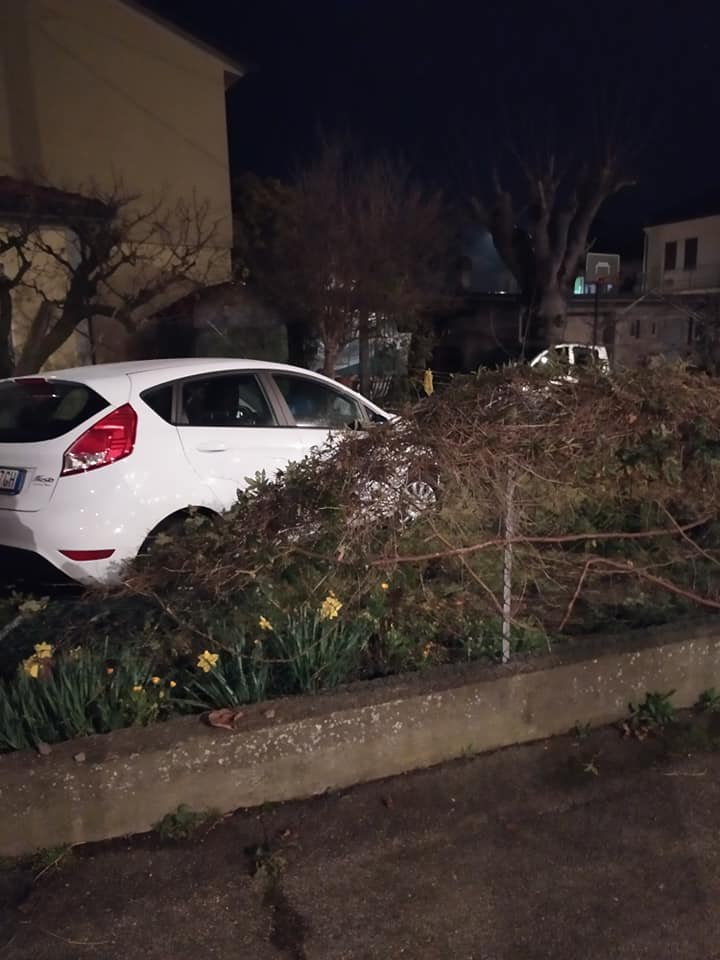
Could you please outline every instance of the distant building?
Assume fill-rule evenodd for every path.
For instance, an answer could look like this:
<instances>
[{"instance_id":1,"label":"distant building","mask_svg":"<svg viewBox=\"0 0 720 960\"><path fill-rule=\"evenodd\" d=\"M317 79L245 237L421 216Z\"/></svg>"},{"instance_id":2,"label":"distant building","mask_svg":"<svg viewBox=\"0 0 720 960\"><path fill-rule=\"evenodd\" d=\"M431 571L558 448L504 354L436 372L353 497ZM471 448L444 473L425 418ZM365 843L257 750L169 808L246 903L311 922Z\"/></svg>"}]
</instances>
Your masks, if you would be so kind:
<instances>
[{"instance_id":1,"label":"distant building","mask_svg":"<svg viewBox=\"0 0 720 960\"><path fill-rule=\"evenodd\" d=\"M658 222L644 228L643 285L644 292L654 294L694 294L720 291L720 204L709 204L702 212L702 205L687 208L687 212L675 211Z\"/></svg>"}]
</instances>

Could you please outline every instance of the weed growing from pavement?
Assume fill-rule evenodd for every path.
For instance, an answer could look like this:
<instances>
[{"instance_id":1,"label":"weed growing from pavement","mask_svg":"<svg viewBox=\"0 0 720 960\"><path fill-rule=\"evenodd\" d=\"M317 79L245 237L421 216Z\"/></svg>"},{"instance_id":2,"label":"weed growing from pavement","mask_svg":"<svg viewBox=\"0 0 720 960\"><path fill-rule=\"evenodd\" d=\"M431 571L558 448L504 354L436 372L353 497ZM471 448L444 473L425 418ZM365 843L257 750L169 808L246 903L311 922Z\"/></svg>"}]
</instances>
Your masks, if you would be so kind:
<instances>
[{"instance_id":1,"label":"weed growing from pavement","mask_svg":"<svg viewBox=\"0 0 720 960\"><path fill-rule=\"evenodd\" d=\"M720 713L720 693L714 688L710 688L701 693L695 707L696 711L702 713Z\"/></svg>"},{"instance_id":2,"label":"weed growing from pavement","mask_svg":"<svg viewBox=\"0 0 720 960\"><path fill-rule=\"evenodd\" d=\"M279 883L286 866L285 858L271 849L267 842L250 848L247 852L250 860L250 875L260 880L269 886L273 886Z\"/></svg>"},{"instance_id":3,"label":"weed growing from pavement","mask_svg":"<svg viewBox=\"0 0 720 960\"><path fill-rule=\"evenodd\" d=\"M195 811L182 803L175 812L166 814L155 827L161 839L167 841L181 841L195 839L202 827L208 827L219 819L219 814L215 811L208 810L204 811Z\"/></svg>"},{"instance_id":4,"label":"weed growing from pavement","mask_svg":"<svg viewBox=\"0 0 720 960\"><path fill-rule=\"evenodd\" d=\"M655 691L646 693L644 700L636 704L631 702L628 706L630 715L629 719L625 724L626 732L641 738L649 733L656 733L666 728L677 720L677 710L672 701L675 691L671 690L666 692Z\"/></svg>"},{"instance_id":5,"label":"weed growing from pavement","mask_svg":"<svg viewBox=\"0 0 720 960\"><path fill-rule=\"evenodd\" d=\"M586 741L590 736L592 732L592 728L590 723L583 723L577 722L574 726L571 732L578 742Z\"/></svg>"}]
</instances>

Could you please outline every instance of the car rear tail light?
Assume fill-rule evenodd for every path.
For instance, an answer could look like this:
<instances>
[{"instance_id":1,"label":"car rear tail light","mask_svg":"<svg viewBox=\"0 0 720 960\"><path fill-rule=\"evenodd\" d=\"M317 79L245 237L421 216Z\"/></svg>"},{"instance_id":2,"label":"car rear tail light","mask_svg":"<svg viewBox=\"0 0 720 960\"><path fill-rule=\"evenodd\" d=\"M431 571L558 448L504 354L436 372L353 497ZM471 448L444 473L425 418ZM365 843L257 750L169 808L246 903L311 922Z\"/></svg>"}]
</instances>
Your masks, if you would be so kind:
<instances>
[{"instance_id":1,"label":"car rear tail light","mask_svg":"<svg viewBox=\"0 0 720 960\"><path fill-rule=\"evenodd\" d=\"M118 408L88 429L64 454L61 476L65 476L82 473L116 462L130 455L134 448L137 425L137 415L129 403Z\"/></svg>"},{"instance_id":2,"label":"car rear tail light","mask_svg":"<svg viewBox=\"0 0 720 960\"><path fill-rule=\"evenodd\" d=\"M108 559L115 553L114 549L106 549L104 550L60 550L59 552L68 559L75 561L88 561Z\"/></svg>"}]
</instances>

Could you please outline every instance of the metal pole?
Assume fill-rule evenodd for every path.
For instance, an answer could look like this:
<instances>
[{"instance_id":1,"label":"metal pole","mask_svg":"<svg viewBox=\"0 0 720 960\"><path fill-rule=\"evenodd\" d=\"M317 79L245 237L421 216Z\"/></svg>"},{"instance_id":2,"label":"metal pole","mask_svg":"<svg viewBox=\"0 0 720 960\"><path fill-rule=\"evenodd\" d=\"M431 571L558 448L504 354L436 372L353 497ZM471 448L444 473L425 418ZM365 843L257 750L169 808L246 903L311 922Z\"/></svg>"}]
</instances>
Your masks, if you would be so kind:
<instances>
[{"instance_id":1,"label":"metal pole","mask_svg":"<svg viewBox=\"0 0 720 960\"><path fill-rule=\"evenodd\" d=\"M511 647L512 599L513 542L511 542L515 534L514 497L515 481L511 473L509 475L506 495L505 528L504 534L506 542L504 548L503 577L503 612L502 635L502 662L506 664L510 659Z\"/></svg>"},{"instance_id":2,"label":"metal pole","mask_svg":"<svg viewBox=\"0 0 720 960\"><path fill-rule=\"evenodd\" d=\"M595 286L594 308L593 331L592 343L593 347L597 345L599 318L598 314L599 312L599 303L600 281L597 277L596 279Z\"/></svg>"}]
</instances>

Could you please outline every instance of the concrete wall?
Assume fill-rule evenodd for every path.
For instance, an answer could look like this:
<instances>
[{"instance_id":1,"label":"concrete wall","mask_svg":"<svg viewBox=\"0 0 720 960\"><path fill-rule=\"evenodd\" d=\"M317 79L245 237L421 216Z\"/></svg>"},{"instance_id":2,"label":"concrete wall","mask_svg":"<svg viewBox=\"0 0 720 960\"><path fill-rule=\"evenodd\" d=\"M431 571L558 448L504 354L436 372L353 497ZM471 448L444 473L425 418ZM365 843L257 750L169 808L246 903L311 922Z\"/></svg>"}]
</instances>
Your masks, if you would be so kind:
<instances>
[{"instance_id":1,"label":"concrete wall","mask_svg":"<svg viewBox=\"0 0 720 960\"><path fill-rule=\"evenodd\" d=\"M334 695L298 698L249 708L236 733L208 728L196 717L56 746L49 755L15 754L0 756L0 855L15 856L43 847L98 840L147 830L180 805L223 811L313 795L447 761L468 752L479 752L568 732L575 723L604 724L626 716L628 700L641 699L647 691L675 689L674 703L682 708L692 705L703 690L720 684L720 619L709 619L568 646L557 656L546 656L501 667L440 668L396 680L361 684Z\"/></svg>"},{"instance_id":2,"label":"concrete wall","mask_svg":"<svg viewBox=\"0 0 720 960\"><path fill-rule=\"evenodd\" d=\"M691 289L696 290L720 287L720 215L717 215L665 224L645 228L646 243L645 264L645 283L647 288L669 292ZM685 271L685 244L690 237L698 240L697 266L691 271ZM674 270L665 271L665 244L674 241L677 245L676 266Z\"/></svg>"}]
</instances>

